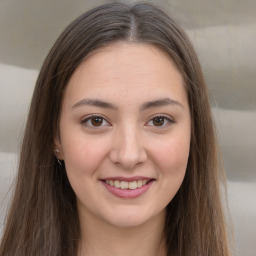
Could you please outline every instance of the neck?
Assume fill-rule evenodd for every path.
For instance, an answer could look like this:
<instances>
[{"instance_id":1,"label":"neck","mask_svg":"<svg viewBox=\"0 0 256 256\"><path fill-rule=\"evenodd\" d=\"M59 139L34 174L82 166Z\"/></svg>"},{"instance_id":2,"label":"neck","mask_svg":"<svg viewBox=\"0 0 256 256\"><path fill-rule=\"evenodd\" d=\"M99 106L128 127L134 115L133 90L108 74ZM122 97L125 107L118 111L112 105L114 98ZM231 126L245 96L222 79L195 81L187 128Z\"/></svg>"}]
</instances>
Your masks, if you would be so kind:
<instances>
[{"instance_id":1,"label":"neck","mask_svg":"<svg viewBox=\"0 0 256 256\"><path fill-rule=\"evenodd\" d=\"M164 233L165 218L165 214L164 212L149 222L144 223L139 226L133 227L117 227L99 220L93 216L86 218L80 218L81 232L81 238L80 242L78 256L119 256L126 256L130 255L137 256L166 256L166 249Z\"/></svg>"}]
</instances>

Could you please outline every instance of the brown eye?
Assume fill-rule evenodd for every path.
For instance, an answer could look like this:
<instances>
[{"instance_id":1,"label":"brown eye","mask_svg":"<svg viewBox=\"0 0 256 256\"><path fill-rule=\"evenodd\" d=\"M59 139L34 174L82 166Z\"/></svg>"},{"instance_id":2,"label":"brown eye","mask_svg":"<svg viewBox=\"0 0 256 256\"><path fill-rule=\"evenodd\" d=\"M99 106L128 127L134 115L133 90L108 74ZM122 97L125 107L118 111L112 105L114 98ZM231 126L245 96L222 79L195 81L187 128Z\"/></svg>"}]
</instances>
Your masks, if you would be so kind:
<instances>
[{"instance_id":1,"label":"brown eye","mask_svg":"<svg viewBox=\"0 0 256 256\"><path fill-rule=\"evenodd\" d=\"M106 119L100 116L98 116L94 115L96 116L91 116L82 121L82 123L83 125L91 128L95 127L96 129L96 127L100 128L101 127L110 126L110 123L109 123L105 120Z\"/></svg>"},{"instance_id":2,"label":"brown eye","mask_svg":"<svg viewBox=\"0 0 256 256\"><path fill-rule=\"evenodd\" d=\"M147 121L146 125L149 126L163 128L164 128L174 123L174 121L172 119L165 116L159 116L161 115L153 117L148 123Z\"/></svg>"},{"instance_id":3,"label":"brown eye","mask_svg":"<svg viewBox=\"0 0 256 256\"><path fill-rule=\"evenodd\" d=\"M151 121L153 121L153 125L156 126L163 126L165 122L165 118L163 117L156 117Z\"/></svg>"},{"instance_id":4,"label":"brown eye","mask_svg":"<svg viewBox=\"0 0 256 256\"><path fill-rule=\"evenodd\" d=\"M101 126L103 123L103 118L99 117L93 117L92 116L91 121L92 126Z\"/></svg>"}]
</instances>

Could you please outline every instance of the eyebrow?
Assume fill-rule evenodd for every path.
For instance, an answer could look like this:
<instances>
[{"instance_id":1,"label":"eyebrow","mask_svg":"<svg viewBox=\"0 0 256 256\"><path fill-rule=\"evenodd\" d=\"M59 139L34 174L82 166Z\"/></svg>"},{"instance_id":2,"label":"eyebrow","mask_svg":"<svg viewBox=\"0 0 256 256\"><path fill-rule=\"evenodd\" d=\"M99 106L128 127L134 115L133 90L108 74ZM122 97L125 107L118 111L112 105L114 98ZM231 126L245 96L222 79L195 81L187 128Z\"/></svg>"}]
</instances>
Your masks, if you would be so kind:
<instances>
[{"instance_id":1,"label":"eyebrow","mask_svg":"<svg viewBox=\"0 0 256 256\"><path fill-rule=\"evenodd\" d=\"M101 108L106 108L110 109L117 110L117 106L116 106L112 104L101 100L95 99L82 99L82 100L76 103L72 108L73 109L74 109L78 107L85 106L95 106Z\"/></svg>"},{"instance_id":2,"label":"eyebrow","mask_svg":"<svg viewBox=\"0 0 256 256\"><path fill-rule=\"evenodd\" d=\"M167 98L162 98L164 99L159 99L157 100L144 103L141 107L141 110L145 110L149 108L156 107L168 106L169 105L178 106L182 108L184 108L184 106L179 102L173 99Z\"/></svg>"},{"instance_id":3,"label":"eyebrow","mask_svg":"<svg viewBox=\"0 0 256 256\"><path fill-rule=\"evenodd\" d=\"M107 102L97 99L83 99L73 105L72 109L74 109L78 107L87 106L93 106L101 108L106 108L114 110L117 110L118 108L117 106L111 103ZM184 108L184 106L179 102L175 100L168 98L162 98L164 99L160 99L143 103L140 109L142 111L151 108L156 107L160 107L170 105L178 106L182 108Z\"/></svg>"}]
</instances>

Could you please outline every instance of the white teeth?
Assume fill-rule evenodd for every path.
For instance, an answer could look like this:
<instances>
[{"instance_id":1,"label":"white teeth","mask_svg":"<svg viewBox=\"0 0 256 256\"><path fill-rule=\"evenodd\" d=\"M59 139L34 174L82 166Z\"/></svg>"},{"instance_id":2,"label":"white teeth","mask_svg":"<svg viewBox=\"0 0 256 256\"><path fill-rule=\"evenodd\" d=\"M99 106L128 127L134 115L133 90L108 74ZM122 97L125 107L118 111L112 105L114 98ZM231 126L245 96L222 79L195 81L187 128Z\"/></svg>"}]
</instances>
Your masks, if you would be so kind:
<instances>
[{"instance_id":1,"label":"white teeth","mask_svg":"<svg viewBox=\"0 0 256 256\"><path fill-rule=\"evenodd\" d=\"M129 185L128 182L124 181L121 181L120 184L121 189L128 189Z\"/></svg>"},{"instance_id":2,"label":"white teeth","mask_svg":"<svg viewBox=\"0 0 256 256\"><path fill-rule=\"evenodd\" d=\"M138 188L137 183L137 181L135 181L127 183L129 184L129 189L134 189Z\"/></svg>"},{"instance_id":3,"label":"white teeth","mask_svg":"<svg viewBox=\"0 0 256 256\"><path fill-rule=\"evenodd\" d=\"M115 180L114 183L114 187L119 188L121 187L120 182L117 180Z\"/></svg>"},{"instance_id":4,"label":"white teeth","mask_svg":"<svg viewBox=\"0 0 256 256\"><path fill-rule=\"evenodd\" d=\"M137 186L140 187L141 187L143 183L142 180L138 180L137 182Z\"/></svg>"},{"instance_id":5,"label":"white teeth","mask_svg":"<svg viewBox=\"0 0 256 256\"><path fill-rule=\"evenodd\" d=\"M136 189L141 187L147 183L147 180L140 180L129 182L125 181L113 180L106 180L105 182L109 185L115 187L115 188L128 189L132 189L130 190Z\"/></svg>"}]
</instances>

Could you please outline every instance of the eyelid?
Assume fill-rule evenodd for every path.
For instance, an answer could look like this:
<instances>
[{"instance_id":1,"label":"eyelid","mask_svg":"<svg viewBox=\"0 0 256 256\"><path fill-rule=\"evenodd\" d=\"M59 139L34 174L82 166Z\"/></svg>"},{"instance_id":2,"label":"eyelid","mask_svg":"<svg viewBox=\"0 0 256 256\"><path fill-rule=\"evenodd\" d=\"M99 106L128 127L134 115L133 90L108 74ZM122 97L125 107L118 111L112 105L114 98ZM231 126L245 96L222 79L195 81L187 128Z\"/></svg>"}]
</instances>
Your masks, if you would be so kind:
<instances>
[{"instance_id":1,"label":"eyelid","mask_svg":"<svg viewBox=\"0 0 256 256\"><path fill-rule=\"evenodd\" d=\"M151 116L149 120L149 121L146 122L146 126L150 126L158 128L165 128L169 126L170 125L175 123L174 118L173 119L170 115L164 114L158 114ZM151 122L154 118L158 118L156 117L161 117L168 121L168 124L166 125L161 126L147 125L150 121Z\"/></svg>"},{"instance_id":2,"label":"eyelid","mask_svg":"<svg viewBox=\"0 0 256 256\"><path fill-rule=\"evenodd\" d=\"M87 127L91 128L95 128L97 129L108 126L111 126L111 124L107 119L107 118L100 114L92 114L88 115L82 118L84 119L81 120L81 124L84 124L85 125L88 121L94 117L98 117L103 119L106 123L107 121L107 125L95 126L91 125L87 125Z\"/></svg>"}]
</instances>

